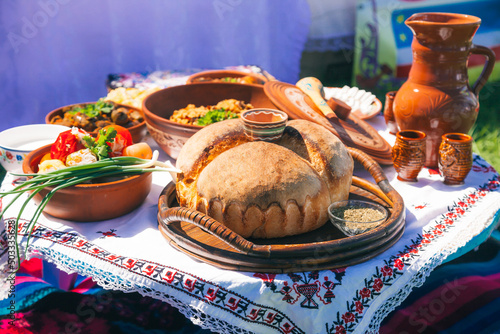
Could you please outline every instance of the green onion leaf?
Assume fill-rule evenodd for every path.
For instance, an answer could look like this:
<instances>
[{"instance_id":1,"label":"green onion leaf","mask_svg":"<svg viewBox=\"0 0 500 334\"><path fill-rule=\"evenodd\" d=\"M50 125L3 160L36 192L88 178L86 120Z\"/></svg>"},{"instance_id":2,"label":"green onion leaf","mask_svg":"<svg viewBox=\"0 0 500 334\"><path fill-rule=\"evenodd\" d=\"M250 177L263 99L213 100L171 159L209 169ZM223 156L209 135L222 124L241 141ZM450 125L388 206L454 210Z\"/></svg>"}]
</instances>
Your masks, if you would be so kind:
<instances>
[{"instance_id":1,"label":"green onion leaf","mask_svg":"<svg viewBox=\"0 0 500 334\"><path fill-rule=\"evenodd\" d=\"M19 221L26 207L36 194L46 187L52 187L39 204L29 222L28 228L29 232L25 246L27 251L35 224L41 215L45 207L52 197L58 190L104 177L123 177L153 172L161 172L178 173L182 172L169 163L165 163L157 161L158 155L158 151L154 151L152 160L147 160L134 157L120 157L108 158L88 164L68 167L42 174L11 173L15 176L19 176L27 178L21 185L15 187L11 190L6 192L0 192L0 198L10 195L14 195L13 199L3 207L0 213L0 218L4 215L6 210L11 207L13 203L20 199L23 194L29 194L27 198L21 206L16 221L14 229L17 258L19 267L21 261L18 240L18 231ZM116 135L116 131L114 129L103 134L103 138Z\"/></svg>"}]
</instances>

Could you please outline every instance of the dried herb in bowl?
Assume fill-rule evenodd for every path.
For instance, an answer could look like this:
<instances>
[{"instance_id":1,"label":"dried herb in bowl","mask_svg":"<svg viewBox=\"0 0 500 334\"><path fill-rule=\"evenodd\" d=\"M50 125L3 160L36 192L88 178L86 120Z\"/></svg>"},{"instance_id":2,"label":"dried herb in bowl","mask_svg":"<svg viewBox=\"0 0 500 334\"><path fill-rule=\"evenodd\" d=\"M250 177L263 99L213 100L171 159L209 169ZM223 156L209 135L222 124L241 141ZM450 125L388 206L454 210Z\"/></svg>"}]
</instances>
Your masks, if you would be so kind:
<instances>
[{"instance_id":1,"label":"dried herb in bowl","mask_svg":"<svg viewBox=\"0 0 500 334\"><path fill-rule=\"evenodd\" d=\"M357 205L355 205L351 207L344 207L336 208L332 210L332 214L342 219L353 222L361 222L359 223L377 221L384 218L386 216L378 210Z\"/></svg>"},{"instance_id":2,"label":"dried herb in bowl","mask_svg":"<svg viewBox=\"0 0 500 334\"><path fill-rule=\"evenodd\" d=\"M328 212L331 222L345 234L351 236L366 232L376 227L386 220L388 214L386 209L382 206L376 203L357 200L348 200L331 204L328 210Z\"/></svg>"}]
</instances>

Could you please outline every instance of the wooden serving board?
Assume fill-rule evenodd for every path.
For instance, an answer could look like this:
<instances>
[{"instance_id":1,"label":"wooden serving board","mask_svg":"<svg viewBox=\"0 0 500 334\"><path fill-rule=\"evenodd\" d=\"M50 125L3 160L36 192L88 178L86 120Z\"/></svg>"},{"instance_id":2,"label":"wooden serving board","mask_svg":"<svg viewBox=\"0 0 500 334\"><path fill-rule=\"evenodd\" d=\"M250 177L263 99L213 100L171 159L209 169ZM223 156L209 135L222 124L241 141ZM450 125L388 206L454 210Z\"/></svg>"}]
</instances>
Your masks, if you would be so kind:
<instances>
[{"instance_id":1,"label":"wooden serving board","mask_svg":"<svg viewBox=\"0 0 500 334\"><path fill-rule=\"evenodd\" d=\"M313 102L309 96L302 92L297 86L279 81L269 81L264 86L264 90L266 94L275 105L280 109L286 112L291 119L305 119L324 126L338 137L347 146L360 149L379 163L386 165L392 165L392 148L388 142L369 124L352 113L344 120L337 117L333 119L327 119Z\"/></svg>"},{"instance_id":2,"label":"wooden serving board","mask_svg":"<svg viewBox=\"0 0 500 334\"><path fill-rule=\"evenodd\" d=\"M243 271L273 273L296 272L338 268L353 265L369 260L392 246L403 235L405 224L403 199L392 187L378 164L361 151L349 148L354 159L360 161L375 179L378 185L354 176L349 198L373 201L383 205L389 210L389 216L386 221L373 230L351 237L347 237L329 222L317 230L300 235L273 239L245 239L213 219L197 211L186 208L178 207L176 196L175 186L172 182L166 186L160 196L158 206L158 216L159 230L172 246L196 259L224 269Z\"/></svg>"}]
</instances>

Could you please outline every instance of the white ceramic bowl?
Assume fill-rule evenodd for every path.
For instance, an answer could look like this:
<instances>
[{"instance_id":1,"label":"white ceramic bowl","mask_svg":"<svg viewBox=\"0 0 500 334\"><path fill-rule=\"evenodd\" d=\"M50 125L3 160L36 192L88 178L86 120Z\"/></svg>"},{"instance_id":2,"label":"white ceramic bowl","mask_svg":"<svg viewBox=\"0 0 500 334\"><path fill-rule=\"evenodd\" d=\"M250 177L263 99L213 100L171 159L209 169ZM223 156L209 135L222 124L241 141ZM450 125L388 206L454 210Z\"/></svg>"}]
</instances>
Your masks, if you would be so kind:
<instances>
[{"instance_id":1,"label":"white ceramic bowl","mask_svg":"<svg viewBox=\"0 0 500 334\"><path fill-rule=\"evenodd\" d=\"M15 170L22 171L22 164L27 154L34 150L51 143L54 143L60 133L69 129L68 127L60 125L48 124L33 124L8 129L0 133L0 163L6 171L13 171Z\"/></svg>"}]
</instances>

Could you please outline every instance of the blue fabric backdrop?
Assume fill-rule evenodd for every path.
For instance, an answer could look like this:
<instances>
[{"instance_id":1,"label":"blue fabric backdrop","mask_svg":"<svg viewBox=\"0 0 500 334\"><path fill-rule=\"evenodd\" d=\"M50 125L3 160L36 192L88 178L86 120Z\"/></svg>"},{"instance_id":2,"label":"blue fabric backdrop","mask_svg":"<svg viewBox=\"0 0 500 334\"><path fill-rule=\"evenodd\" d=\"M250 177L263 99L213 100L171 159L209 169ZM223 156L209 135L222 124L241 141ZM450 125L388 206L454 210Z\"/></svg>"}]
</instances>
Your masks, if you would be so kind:
<instances>
[{"instance_id":1,"label":"blue fabric backdrop","mask_svg":"<svg viewBox=\"0 0 500 334\"><path fill-rule=\"evenodd\" d=\"M106 95L105 80L109 73L140 72L194 68L217 68L236 65L259 65L280 80L293 83L299 79L300 59L310 26L310 16L309 7L306 0L91 0L84 1L68 0L1 0L0 8L0 131L13 126L35 123L43 123L45 114L55 108L68 104L97 100Z\"/></svg>"}]
</instances>

